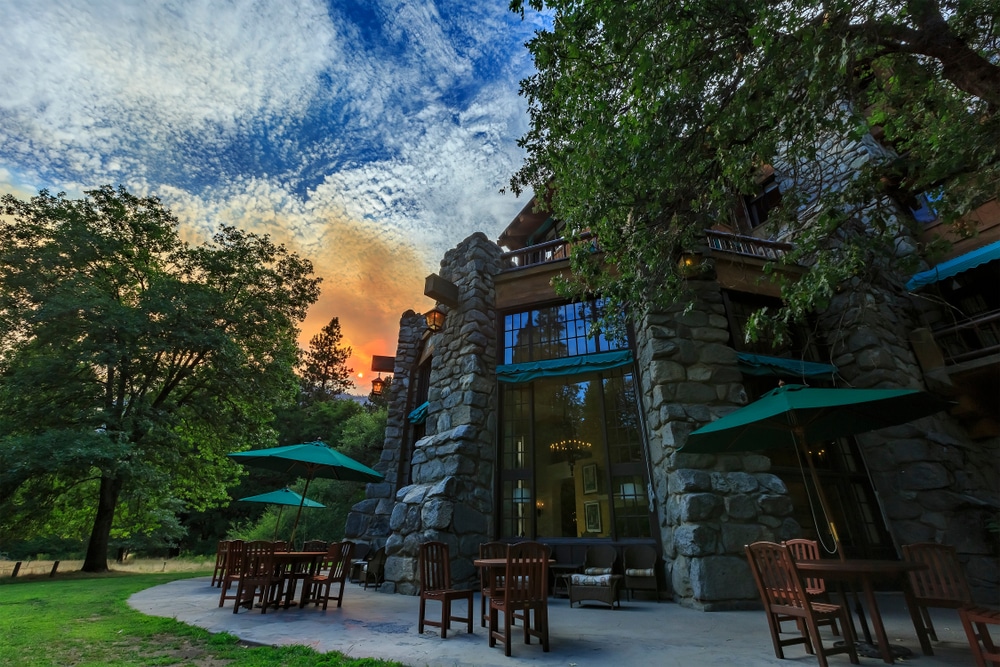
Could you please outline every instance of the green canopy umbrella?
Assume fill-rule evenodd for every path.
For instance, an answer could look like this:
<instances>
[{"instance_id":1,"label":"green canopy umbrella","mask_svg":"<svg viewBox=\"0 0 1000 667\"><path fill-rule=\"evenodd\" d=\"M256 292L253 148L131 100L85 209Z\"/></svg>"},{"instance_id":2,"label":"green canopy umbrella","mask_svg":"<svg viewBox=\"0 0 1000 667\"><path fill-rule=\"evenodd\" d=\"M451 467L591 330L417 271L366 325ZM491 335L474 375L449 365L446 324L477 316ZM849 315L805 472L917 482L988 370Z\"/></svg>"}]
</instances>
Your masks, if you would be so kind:
<instances>
[{"instance_id":1,"label":"green canopy umbrella","mask_svg":"<svg viewBox=\"0 0 1000 667\"><path fill-rule=\"evenodd\" d=\"M813 483L840 557L844 556L823 488L808 450L809 443L826 441L907 422L944 409L948 404L932 394L915 390L810 388L802 385L785 385L771 391L756 401L691 433L679 451L686 453L716 453L755 450L792 446L804 452Z\"/></svg>"},{"instance_id":2,"label":"green canopy umbrella","mask_svg":"<svg viewBox=\"0 0 1000 667\"><path fill-rule=\"evenodd\" d=\"M229 457L242 464L254 466L305 478L306 482L303 492L289 542L293 542L304 501L311 480L315 477L349 481L368 482L379 482L383 480L383 475L328 446L320 441L259 450L228 453Z\"/></svg>"},{"instance_id":3,"label":"green canopy umbrella","mask_svg":"<svg viewBox=\"0 0 1000 667\"><path fill-rule=\"evenodd\" d=\"M277 539L278 531L280 524L280 517L284 506L292 506L299 505L303 507L318 508L325 508L325 505L307 498L296 493L287 487L282 488L284 489L238 499L239 501L275 504L279 506L278 516L276 521L274 539Z\"/></svg>"}]
</instances>

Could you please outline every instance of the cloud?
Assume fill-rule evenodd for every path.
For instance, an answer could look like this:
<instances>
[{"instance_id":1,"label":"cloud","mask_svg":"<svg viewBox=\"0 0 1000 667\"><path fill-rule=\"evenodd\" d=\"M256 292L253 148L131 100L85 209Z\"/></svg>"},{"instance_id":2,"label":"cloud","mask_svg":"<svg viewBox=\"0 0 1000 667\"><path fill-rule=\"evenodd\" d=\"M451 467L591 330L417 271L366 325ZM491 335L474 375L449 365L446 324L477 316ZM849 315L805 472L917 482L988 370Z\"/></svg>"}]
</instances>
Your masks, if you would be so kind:
<instances>
[{"instance_id":1,"label":"cloud","mask_svg":"<svg viewBox=\"0 0 1000 667\"><path fill-rule=\"evenodd\" d=\"M113 3L103 0L0 0L5 26L0 39L0 190L28 197L42 187L76 196L92 186L122 183L138 195L159 195L180 219L187 235L207 237L221 222L270 235L311 260L324 278L322 297L303 326L303 342L337 315L348 343L357 350L355 370L367 370L366 354L393 354L400 313L431 307L422 290L424 276L433 271L444 252L477 230L494 238L525 203L498 193L524 158L515 141L526 131L525 102L517 96L518 82L532 66L522 45L537 26L522 22L494 0L462 2L268 0Z\"/></svg>"}]
</instances>

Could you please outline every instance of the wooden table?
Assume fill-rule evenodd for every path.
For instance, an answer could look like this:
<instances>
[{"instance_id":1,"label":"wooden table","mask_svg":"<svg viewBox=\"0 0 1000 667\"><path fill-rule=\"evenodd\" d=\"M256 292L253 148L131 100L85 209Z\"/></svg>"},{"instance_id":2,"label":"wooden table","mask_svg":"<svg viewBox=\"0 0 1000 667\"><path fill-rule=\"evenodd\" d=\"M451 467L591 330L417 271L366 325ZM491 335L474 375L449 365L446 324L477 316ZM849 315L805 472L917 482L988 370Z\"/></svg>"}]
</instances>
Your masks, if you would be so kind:
<instances>
[{"instance_id":1,"label":"wooden table","mask_svg":"<svg viewBox=\"0 0 1000 667\"><path fill-rule=\"evenodd\" d=\"M279 595L278 599L284 598L284 608L291 606L297 584L298 579L306 579L316 574L323 557L327 555L325 551L291 551L287 552L275 551L274 556L274 561L279 574L287 585L287 589ZM300 600L297 605L304 608L308 601L309 584L304 582Z\"/></svg>"},{"instance_id":2,"label":"wooden table","mask_svg":"<svg viewBox=\"0 0 1000 667\"><path fill-rule=\"evenodd\" d=\"M893 649L888 640L875 596L874 585L881 582L899 583L924 655L933 655L928 635L913 599L913 593L907 576L908 572L927 568L926 564L898 561L855 559L840 560L823 559L796 561L796 568L804 574L830 580L861 585L875 632L875 644L883 661L890 664L894 663ZM872 638L862 616L862 624L865 635L865 641L872 644Z\"/></svg>"}]
</instances>

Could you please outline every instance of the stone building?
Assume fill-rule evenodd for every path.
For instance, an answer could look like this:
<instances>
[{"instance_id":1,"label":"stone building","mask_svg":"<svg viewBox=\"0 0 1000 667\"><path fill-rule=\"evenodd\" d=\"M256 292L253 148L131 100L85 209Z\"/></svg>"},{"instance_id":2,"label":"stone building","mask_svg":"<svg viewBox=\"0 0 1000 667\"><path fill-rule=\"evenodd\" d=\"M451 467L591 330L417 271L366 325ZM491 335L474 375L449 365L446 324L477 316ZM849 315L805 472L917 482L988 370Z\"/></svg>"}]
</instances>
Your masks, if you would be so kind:
<instances>
[{"instance_id":1,"label":"stone building","mask_svg":"<svg viewBox=\"0 0 1000 667\"><path fill-rule=\"evenodd\" d=\"M998 406L1000 402L1000 207L990 202L968 219L980 235L956 244L950 258L912 277L889 275L875 285L845 284L811 329L796 332L779 348L745 342L744 328L751 311L777 302L778 292L761 267L791 247L767 223L767 210L777 204L789 178L777 162L735 216L706 230L704 251L689 279L693 302L624 323L621 337L593 334L589 325L602 312L601 300L566 304L554 294L550 279L569 268L559 222L526 205L496 243L476 233L447 253L425 290L445 313L443 328L431 332L422 316L410 311L402 315L384 450L378 469L386 475L351 512L346 537L387 547L386 590L415 594L418 544L439 539L451 545L453 577L471 586L477 577L472 562L482 541L536 539L551 545L558 561L580 562L589 543L650 544L658 551L661 594L704 611L757 605L758 597L742 551L747 542L806 536L833 544L795 451L709 455L678 452L691 431L759 397L781 380L818 386L930 389L954 400L957 409L876 432L817 445L812 454L849 556L897 559L900 545L927 540L956 545L976 595L995 601L998 594ZM828 145L815 182L841 177L883 148L869 138ZM899 252L911 252L915 245L900 224ZM808 175L798 170L795 185L808 190ZM941 233L931 218L923 233ZM799 214L809 216L808 200Z\"/></svg>"}]
</instances>

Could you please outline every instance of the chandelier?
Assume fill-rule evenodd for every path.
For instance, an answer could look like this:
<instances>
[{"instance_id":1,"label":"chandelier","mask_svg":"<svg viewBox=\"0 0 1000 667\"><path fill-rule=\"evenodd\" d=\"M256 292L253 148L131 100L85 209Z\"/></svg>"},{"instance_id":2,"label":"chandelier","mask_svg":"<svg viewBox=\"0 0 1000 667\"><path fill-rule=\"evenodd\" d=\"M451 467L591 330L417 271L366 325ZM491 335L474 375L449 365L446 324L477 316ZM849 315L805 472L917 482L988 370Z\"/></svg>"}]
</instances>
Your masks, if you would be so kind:
<instances>
[{"instance_id":1,"label":"chandelier","mask_svg":"<svg viewBox=\"0 0 1000 667\"><path fill-rule=\"evenodd\" d=\"M577 439L566 439L550 444L550 450L556 460L564 460L568 463L571 477L573 475L575 463L580 460L590 456L591 448L591 443Z\"/></svg>"}]
</instances>

